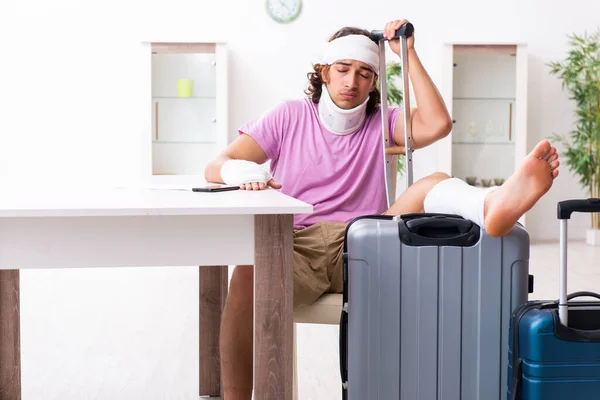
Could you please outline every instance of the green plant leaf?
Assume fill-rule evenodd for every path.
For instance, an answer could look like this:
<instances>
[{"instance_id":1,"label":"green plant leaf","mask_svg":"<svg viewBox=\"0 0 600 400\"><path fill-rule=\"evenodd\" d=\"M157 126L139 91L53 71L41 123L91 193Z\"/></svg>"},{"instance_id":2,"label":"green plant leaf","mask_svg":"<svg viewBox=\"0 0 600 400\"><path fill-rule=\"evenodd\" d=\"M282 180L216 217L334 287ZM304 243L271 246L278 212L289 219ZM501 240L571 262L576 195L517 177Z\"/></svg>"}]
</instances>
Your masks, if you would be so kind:
<instances>
[{"instance_id":1,"label":"green plant leaf","mask_svg":"<svg viewBox=\"0 0 600 400\"><path fill-rule=\"evenodd\" d=\"M403 101L402 82L402 68L399 62L394 61L386 63L386 77L387 99L389 105L396 106L401 106ZM401 176L405 173L404 156L398 156L398 163L397 170ZM379 83L379 89L381 92L381 86Z\"/></svg>"},{"instance_id":2,"label":"green plant leaf","mask_svg":"<svg viewBox=\"0 0 600 400\"><path fill-rule=\"evenodd\" d=\"M575 107L571 131L561 135L554 133L550 138L564 147L563 157L566 161L566 166L578 179L583 188L593 197L598 197L600 193L600 29L593 33L573 34L567 36L569 48L564 59L559 61L551 61L546 64L550 73L560 79L562 89L568 92L568 98L574 102ZM599 228L600 218L592 216L592 227Z\"/></svg>"}]
</instances>

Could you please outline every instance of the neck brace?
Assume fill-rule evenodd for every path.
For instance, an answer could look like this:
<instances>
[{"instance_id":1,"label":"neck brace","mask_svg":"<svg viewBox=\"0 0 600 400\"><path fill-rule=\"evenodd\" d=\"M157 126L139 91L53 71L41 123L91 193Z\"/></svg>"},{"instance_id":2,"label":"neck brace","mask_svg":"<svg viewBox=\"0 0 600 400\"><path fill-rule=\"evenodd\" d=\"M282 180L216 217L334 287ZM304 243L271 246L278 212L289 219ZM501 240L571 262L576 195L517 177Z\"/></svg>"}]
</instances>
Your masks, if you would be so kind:
<instances>
[{"instance_id":1,"label":"neck brace","mask_svg":"<svg viewBox=\"0 0 600 400\"><path fill-rule=\"evenodd\" d=\"M368 98L361 104L351 109L343 109L337 106L330 97L327 86L323 83L321 96L318 105L319 117L324 126L330 131L337 135L346 135L356 132L363 124L366 114L366 108L369 98Z\"/></svg>"}]
</instances>

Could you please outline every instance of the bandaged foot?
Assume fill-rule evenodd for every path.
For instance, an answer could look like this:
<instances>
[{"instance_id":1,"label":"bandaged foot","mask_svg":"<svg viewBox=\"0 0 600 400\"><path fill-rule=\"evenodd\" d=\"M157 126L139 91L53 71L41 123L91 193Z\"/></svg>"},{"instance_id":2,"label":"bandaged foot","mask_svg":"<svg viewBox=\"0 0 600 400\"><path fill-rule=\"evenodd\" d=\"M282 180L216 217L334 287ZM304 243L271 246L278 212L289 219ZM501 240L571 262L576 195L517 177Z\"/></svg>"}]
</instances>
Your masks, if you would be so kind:
<instances>
[{"instance_id":1,"label":"bandaged foot","mask_svg":"<svg viewBox=\"0 0 600 400\"><path fill-rule=\"evenodd\" d=\"M548 141L544 140L538 144L525 159L518 170L500 187L482 188L474 187L457 178L446 179L437 184L427 195L424 202L424 211L430 213L441 213L456 214L472 221L485 229L488 235L498 237L507 234L521 217L526 212L549 190L558 173L559 160L556 150Z\"/></svg>"},{"instance_id":2,"label":"bandaged foot","mask_svg":"<svg viewBox=\"0 0 600 400\"><path fill-rule=\"evenodd\" d=\"M251 161L243 160L233 159L225 162L222 166L220 172L221 178L224 183L231 185L242 185L248 183L263 183L266 185L272 178L271 174L256 163Z\"/></svg>"},{"instance_id":3,"label":"bandaged foot","mask_svg":"<svg viewBox=\"0 0 600 400\"><path fill-rule=\"evenodd\" d=\"M435 185L427 194L424 201L424 211L427 213L432 213L455 214L472 221L485 229L485 218L484 207L486 196L499 187L492 187L483 189L469 185L459 178L452 178L443 180Z\"/></svg>"},{"instance_id":4,"label":"bandaged foot","mask_svg":"<svg viewBox=\"0 0 600 400\"><path fill-rule=\"evenodd\" d=\"M520 217L533 207L537 202L551 187L559 172L558 168L559 164L558 155L555 148L546 140L538 143L531 153L527 156L517 171L500 187L488 195L485 202L485 229L490 236L502 236L509 232Z\"/></svg>"}]
</instances>

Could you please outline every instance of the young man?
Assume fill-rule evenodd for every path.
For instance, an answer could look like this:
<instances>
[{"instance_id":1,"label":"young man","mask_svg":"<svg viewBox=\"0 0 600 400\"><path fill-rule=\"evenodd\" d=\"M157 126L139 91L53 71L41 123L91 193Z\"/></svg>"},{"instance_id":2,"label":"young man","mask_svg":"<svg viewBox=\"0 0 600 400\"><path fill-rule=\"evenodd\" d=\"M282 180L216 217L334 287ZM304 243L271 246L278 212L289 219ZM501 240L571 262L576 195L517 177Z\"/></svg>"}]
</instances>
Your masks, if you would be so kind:
<instances>
[{"instance_id":1,"label":"young man","mask_svg":"<svg viewBox=\"0 0 600 400\"><path fill-rule=\"evenodd\" d=\"M479 189L439 172L417 181L387 210L383 169L382 130L377 87L378 47L366 31L355 28L342 28L327 43L322 61L309 75L308 98L286 101L240 128L238 138L218 157L206 167L206 181L235 184L246 190L261 190L271 187L313 205L315 213L296 216L294 222L294 288L294 306L313 303L324 292L342 292L342 250L346 224L356 216L383 213L397 215L410 212L435 212L459 214L479 224L492 236L505 235L523 214L549 189L558 173L558 154L547 141L540 142L526 158L518 171L500 187ZM253 266L237 266L234 270L223 316L221 335L221 358L225 400L250 399L252 387ZM422 148L448 135L453 124L443 101L414 50L414 35L407 40L409 73L418 107L411 110L413 148ZM404 146L403 109L390 106L388 120L391 141L400 147ZM388 40L407 20L396 20L385 24L384 33ZM398 39L388 41L392 52L400 54ZM269 160L271 164L271 173L258 166Z\"/></svg>"}]
</instances>

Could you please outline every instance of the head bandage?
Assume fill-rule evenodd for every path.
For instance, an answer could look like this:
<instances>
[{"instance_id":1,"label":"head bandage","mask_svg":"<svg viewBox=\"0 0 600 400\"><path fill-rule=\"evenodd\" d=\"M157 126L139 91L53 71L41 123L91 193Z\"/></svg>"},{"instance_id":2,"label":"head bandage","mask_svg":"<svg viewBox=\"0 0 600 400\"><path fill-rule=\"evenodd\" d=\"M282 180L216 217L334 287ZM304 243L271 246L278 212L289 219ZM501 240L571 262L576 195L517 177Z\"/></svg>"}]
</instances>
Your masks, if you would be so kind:
<instances>
[{"instance_id":1,"label":"head bandage","mask_svg":"<svg viewBox=\"0 0 600 400\"><path fill-rule=\"evenodd\" d=\"M332 64L339 60L350 59L360 61L365 63L371 67L376 74L379 66L379 47L375 42L366 36L361 34L355 34L341 37L328 42L325 46L324 53L322 60L322 64Z\"/></svg>"}]
</instances>

